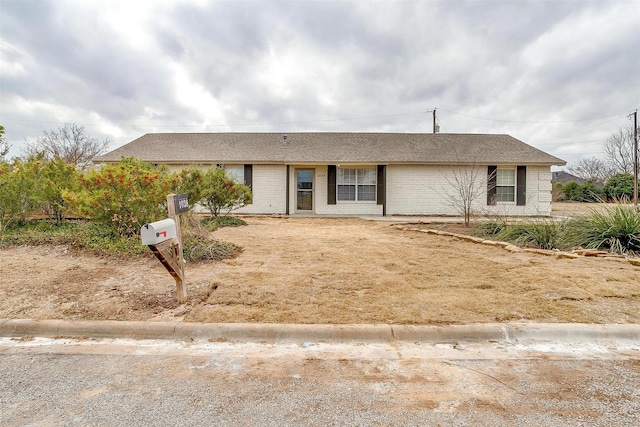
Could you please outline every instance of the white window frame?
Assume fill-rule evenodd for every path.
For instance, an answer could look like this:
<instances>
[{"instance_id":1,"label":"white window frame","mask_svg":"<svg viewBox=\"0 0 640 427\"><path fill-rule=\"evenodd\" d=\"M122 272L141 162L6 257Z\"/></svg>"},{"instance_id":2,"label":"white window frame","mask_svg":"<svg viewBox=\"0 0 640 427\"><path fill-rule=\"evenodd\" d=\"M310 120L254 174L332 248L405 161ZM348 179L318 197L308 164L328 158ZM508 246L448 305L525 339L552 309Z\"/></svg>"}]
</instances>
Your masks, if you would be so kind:
<instances>
[{"instance_id":1,"label":"white window frame","mask_svg":"<svg viewBox=\"0 0 640 427\"><path fill-rule=\"evenodd\" d=\"M227 175L235 181L240 184L245 184L244 175L244 164L240 165L232 164L226 165L226 163L223 167Z\"/></svg>"},{"instance_id":2,"label":"white window frame","mask_svg":"<svg viewBox=\"0 0 640 427\"><path fill-rule=\"evenodd\" d=\"M336 199L337 203L377 203L377 172L376 167L371 167L355 166L353 167L339 167L337 171L336 188ZM341 194L340 189L341 187L354 186L353 196L354 194L354 199L349 199L341 198ZM365 186L367 187L374 186L373 199L361 200L361 195ZM365 171L363 170L369 171L369 178L373 177L372 182L363 183L362 181L368 177L362 175L359 171ZM353 171L353 179L349 179L349 181L345 183L344 171Z\"/></svg>"},{"instance_id":3,"label":"white window frame","mask_svg":"<svg viewBox=\"0 0 640 427\"><path fill-rule=\"evenodd\" d=\"M496 202L502 204L515 204L517 197L517 175L515 167L499 167L496 171ZM501 200L501 194L499 190L502 187L506 188L511 186L513 189L512 195L514 196L512 200ZM500 183L500 171L505 172L511 172L513 177L513 184L507 183Z\"/></svg>"}]
</instances>

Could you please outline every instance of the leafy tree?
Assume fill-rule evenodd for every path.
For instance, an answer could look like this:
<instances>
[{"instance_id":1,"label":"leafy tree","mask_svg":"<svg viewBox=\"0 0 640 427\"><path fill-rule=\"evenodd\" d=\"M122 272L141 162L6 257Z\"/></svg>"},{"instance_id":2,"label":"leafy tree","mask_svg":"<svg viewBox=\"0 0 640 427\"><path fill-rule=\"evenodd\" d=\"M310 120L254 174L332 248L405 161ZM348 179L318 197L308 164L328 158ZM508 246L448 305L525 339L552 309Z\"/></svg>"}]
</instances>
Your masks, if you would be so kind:
<instances>
[{"instance_id":1,"label":"leafy tree","mask_svg":"<svg viewBox=\"0 0 640 427\"><path fill-rule=\"evenodd\" d=\"M167 168L163 166L157 167L134 158L125 158L116 164L110 164L98 169L89 170L81 179L79 191L67 191L63 193L64 198L71 208L81 215L89 217L122 236L127 237L137 235L141 226L145 223L160 220L166 216L166 196L171 191L172 183L171 177Z\"/></svg>"},{"instance_id":2,"label":"leafy tree","mask_svg":"<svg viewBox=\"0 0 640 427\"><path fill-rule=\"evenodd\" d=\"M65 214L65 204L62 195L64 191L75 189L79 182L80 174L73 165L67 163L61 159L44 160L44 155L41 153L27 159L20 163L20 170L25 177L30 186L29 193L29 199L31 204L41 213L58 223L63 221Z\"/></svg>"},{"instance_id":3,"label":"leafy tree","mask_svg":"<svg viewBox=\"0 0 640 427\"><path fill-rule=\"evenodd\" d=\"M604 187L605 194L608 199L619 200L625 199L629 200L633 199L633 194L634 184L633 175L628 173L621 173L613 176L607 181Z\"/></svg>"},{"instance_id":4,"label":"leafy tree","mask_svg":"<svg viewBox=\"0 0 640 427\"><path fill-rule=\"evenodd\" d=\"M32 190L34 186L33 175L29 173L23 161L17 159L12 163L0 162L0 231L4 231L9 227L15 226L25 222L27 217L37 212L38 206L34 198Z\"/></svg>"},{"instance_id":5,"label":"leafy tree","mask_svg":"<svg viewBox=\"0 0 640 427\"><path fill-rule=\"evenodd\" d=\"M251 202L251 192L248 186L237 182L232 178L227 175L226 171L222 168L211 168L204 174L204 196L202 202L212 215L216 217L223 213L226 215L232 211L241 207Z\"/></svg>"},{"instance_id":6,"label":"leafy tree","mask_svg":"<svg viewBox=\"0 0 640 427\"><path fill-rule=\"evenodd\" d=\"M186 168L176 173L174 179L174 188L176 193L181 194L187 194L189 203L189 209L193 209L193 207L205 197L205 174L202 169L196 168Z\"/></svg>"},{"instance_id":7,"label":"leafy tree","mask_svg":"<svg viewBox=\"0 0 640 427\"><path fill-rule=\"evenodd\" d=\"M4 162L7 155L9 151L10 147L4 136L5 131L4 127L0 124L0 162Z\"/></svg>"},{"instance_id":8,"label":"leafy tree","mask_svg":"<svg viewBox=\"0 0 640 427\"><path fill-rule=\"evenodd\" d=\"M86 134L84 127L74 124L66 124L58 129L45 131L33 142L27 142L25 153L27 157L43 153L45 159L60 159L75 166L80 169L86 169L91 165L94 158L106 152L111 140L107 138L100 140Z\"/></svg>"}]
</instances>

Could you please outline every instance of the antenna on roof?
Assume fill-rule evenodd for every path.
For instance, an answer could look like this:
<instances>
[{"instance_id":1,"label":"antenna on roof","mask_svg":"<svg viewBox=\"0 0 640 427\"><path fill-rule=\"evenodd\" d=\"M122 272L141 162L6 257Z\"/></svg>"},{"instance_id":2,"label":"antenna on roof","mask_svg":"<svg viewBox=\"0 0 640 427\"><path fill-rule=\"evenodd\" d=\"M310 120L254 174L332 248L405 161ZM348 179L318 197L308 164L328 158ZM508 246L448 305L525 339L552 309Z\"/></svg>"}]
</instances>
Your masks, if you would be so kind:
<instances>
[{"instance_id":1,"label":"antenna on roof","mask_svg":"<svg viewBox=\"0 0 640 427\"><path fill-rule=\"evenodd\" d=\"M286 145L287 143L287 134L283 134L282 137L282 141L283 145Z\"/></svg>"}]
</instances>

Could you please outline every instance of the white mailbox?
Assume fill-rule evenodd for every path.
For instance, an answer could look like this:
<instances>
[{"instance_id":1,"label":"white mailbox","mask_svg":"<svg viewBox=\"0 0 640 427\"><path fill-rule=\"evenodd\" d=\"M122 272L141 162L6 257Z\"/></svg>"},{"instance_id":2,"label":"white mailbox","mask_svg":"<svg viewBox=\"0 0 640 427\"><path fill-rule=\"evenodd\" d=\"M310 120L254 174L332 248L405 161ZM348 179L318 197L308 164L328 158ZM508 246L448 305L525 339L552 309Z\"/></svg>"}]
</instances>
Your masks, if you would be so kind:
<instances>
[{"instance_id":1,"label":"white mailbox","mask_svg":"<svg viewBox=\"0 0 640 427\"><path fill-rule=\"evenodd\" d=\"M156 245L164 241L177 237L176 225L173 219L168 218L160 221L144 224L141 228L140 232L143 245Z\"/></svg>"}]
</instances>

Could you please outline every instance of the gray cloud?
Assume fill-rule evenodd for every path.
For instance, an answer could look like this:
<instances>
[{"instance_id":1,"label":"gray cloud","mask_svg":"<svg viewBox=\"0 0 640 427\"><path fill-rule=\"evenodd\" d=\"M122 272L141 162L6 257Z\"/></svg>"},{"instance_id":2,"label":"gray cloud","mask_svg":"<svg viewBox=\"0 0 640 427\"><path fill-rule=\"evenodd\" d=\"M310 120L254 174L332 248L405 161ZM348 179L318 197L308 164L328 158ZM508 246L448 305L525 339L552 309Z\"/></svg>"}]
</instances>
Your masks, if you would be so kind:
<instances>
[{"instance_id":1,"label":"gray cloud","mask_svg":"<svg viewBox=\"0 0 640 427\"><path fill-rule=\"evenodd\" d=\"M24 140L67 122L82 124L95 136L111 138L117 147L147 132L180 131L361 131L430 132L432 107L439 107L438 120L444 132L508 133L568 161L599 152L603 138L628 122L625 115L638 106L640 57L634 54L640 41L640 9L631 1L494 1L225 1L211 2L191 1L155 2L97 1L93 2L0 0L2 20L0 27L0 120L17 156ZM569 122L573 120L606 117L598 120Z\"/></svg>"}]
</instances>

